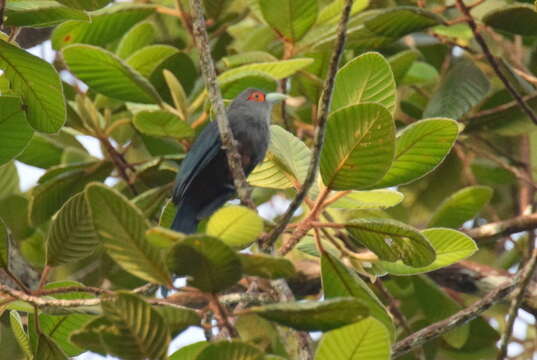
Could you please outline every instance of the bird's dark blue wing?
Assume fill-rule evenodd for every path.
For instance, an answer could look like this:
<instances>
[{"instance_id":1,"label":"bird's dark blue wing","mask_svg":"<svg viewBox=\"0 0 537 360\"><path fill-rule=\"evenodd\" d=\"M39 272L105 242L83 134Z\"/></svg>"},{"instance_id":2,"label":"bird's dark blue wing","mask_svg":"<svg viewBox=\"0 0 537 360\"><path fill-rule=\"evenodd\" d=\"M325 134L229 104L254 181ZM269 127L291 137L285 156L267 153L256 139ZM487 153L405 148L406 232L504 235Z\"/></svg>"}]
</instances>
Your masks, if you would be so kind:
<instances>
[{"instance_id":1,"label":"bird's dark blue wing","mask_svg":"<svg viewBox=\"0 0 537 360\"><path fill-rule=\"evenodd\" d=\"M196 177L210 162L221 150L221 142L216 122L212 122L205 127L205 128L198 137L191 148L186 157L181 164L181 168L177 176L175 190L174 188L173 199L174 203L179 203L183 198L185 193L192 182Z\"/></svg>"}]
</instances>

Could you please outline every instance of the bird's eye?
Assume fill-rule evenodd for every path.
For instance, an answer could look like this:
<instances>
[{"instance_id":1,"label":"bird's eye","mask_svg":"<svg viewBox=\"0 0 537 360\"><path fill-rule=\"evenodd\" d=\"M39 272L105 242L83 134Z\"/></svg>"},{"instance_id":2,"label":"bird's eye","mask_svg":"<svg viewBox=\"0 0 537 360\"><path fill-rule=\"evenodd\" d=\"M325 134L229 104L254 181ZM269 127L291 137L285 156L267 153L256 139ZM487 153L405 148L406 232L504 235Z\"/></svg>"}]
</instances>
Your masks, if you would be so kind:
<instances>
[{"instance_id":1,"label":"bird's eye","mask_svg":"<svg viewBox=\"0 0 537 360\"><path fill-rule=\"evenodd\" d=\"M248 100L253 101L260 102L264 102L265 100L265 94L259 91L256 91L249 95Z\"/></svg>"}]
</instances>

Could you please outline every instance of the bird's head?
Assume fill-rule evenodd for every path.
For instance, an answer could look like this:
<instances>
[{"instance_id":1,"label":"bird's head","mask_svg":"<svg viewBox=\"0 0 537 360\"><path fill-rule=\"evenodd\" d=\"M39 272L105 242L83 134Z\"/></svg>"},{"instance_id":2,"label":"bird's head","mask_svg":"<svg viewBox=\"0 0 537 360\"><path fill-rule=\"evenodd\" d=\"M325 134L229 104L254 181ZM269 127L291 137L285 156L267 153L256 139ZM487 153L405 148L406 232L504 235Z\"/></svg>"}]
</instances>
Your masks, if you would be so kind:
<instances>
[{"instance_id":1,"label":"bird's head","mask_svg":"<svg viewBox=\"0 0 537 360\"><path fill-rule=\"evenodd\" d=\"M272 105L281 101L288 97L287 95L275 92L271 93L265 93L264 91L254 88L248 88L242 92L235 98L230 106L230 111L241 109L250 111L251 112L257 112L269 116Z\"/></svg>"}]
</instances>

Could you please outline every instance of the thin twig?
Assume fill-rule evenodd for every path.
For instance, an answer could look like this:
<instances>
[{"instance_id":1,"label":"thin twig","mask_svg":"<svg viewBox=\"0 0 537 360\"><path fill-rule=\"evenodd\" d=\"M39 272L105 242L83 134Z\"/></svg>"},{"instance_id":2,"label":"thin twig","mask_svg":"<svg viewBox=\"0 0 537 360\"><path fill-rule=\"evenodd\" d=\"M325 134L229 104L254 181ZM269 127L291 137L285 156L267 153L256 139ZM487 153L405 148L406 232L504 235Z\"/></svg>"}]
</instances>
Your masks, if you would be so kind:
<instances>
[{"instance_id":1,"label":"thin twig","mask_svg":"<svg viewBox=\"0 0 537 360\"><path fill-rule=\"evenodd\" d=\"M398 342L393 346L392 353L392 358L396 358L401 356L415 348L428 342L457 327L461 326L475 318L495 304L510 295L515 289L534 269L536 263L532 262L527 264L519 274L511 282L505 282L490 292L481 299L467 308L460 311L446 319L428 326ZM537 255L533 254L533 258L537 259Z\"/></svg>"},{"instance_id":2,"label":"thin twig","mask_svg":"<svg viewBox=\"0 0 537 360\"><path fill-rule=\"evenodd\" d=\"M310 229L312 228L311 223L317 219L320 213L324 206L325 201L331 191L329 188L324 188L318 196L308 216L299 223L292 234L282 245L278 251L279 255L284 255L291 251L301 238L305 236Z\"/></svg>"},{"instance_id":3,"label":"thin twig","mask_svg":"<svg viewBox=\"0 0 537 360\"><path fill-rule=\"evenodd\" d=\"M537 251L534 250L528 262L522 270L521 280L515 292L515 294L511 302L504 332L502 338L499 352L497 356L497 360L503 360L507 354L507 350L512 333L514 323L517 317L519 307L520 307L524 298L525 292L535 272L537 265ZM530 237L528 241L530 242L535 241L534 237Z\"/></svg>"},{"instance_id":4,"label":"thin twig","mask_svg":"<svg viewBox=\"0 0 537 360\"><path fill-rule=\"evenodd\" d=\"M535 213L530 215L520 216L505 220L486 224L476 228L464 230L465 233L476 240L482 240L497 236L505 236L511 234L530 230L537 229L537 213Z\"/></svg>"},{"instance_id":5,"label":"thin twig","mask_svg":"<svg viewBox=\"0 0 537 360\"><path fill-rule=\"evenodd\" d=\"M466 18L466 20L474 35L475 40L480 46L487 60L497 75L504 84L506 88L517 102L519 105L532 121L533 123L537 125L537 116L534 112L523 99L501 70L494 56L493 56L484 39L478 30L476 22L470 12L470 10L463 0L456 0L457 7L463 14Z\"/></svg>"},{"instance_id":6,"label":"thin twig","mask_svg":"<svg viewBox=\"0 0 537 360\"><path fill-rule=\"evenodd\" d=\"M43 270L42 272L38 286L38 291L42 289L46 282L52 266L46 265Z\"/></svg>"},{"instance_id":7,"label":"thin twig","mask_svg":"<svg viewBox=\"0 0 537 360\"><path fill-rule=\"evenodd\" d=\"M101 143L106 150L112 162L118 171L119 175L125 182L133 194L134 195L138 195L138 192L134 186L132 181L127 172L128 168L129 169L134 172L134 167L131 166L125 159L122 154L117 151L106 136L100 136L99 134L98 138Z\"/></svg>"},{"instance_id":8,"label":"thin twig","mask_svg":"<svg viewBox=\"0 0 537 360\"><path fill-rule=\"evenodd\" d=\"M381 279L377 279L374 284L381 294L385 297L388 302L388 307L391 314L396 318L398 322L407 334L412 334L412 331L405 316L399 309L397 305L397 300L392 296L388 290L384 285ZM414 351L416 358L420 360L425 360L426 358L424 351L421 347L417 347Z\"/></svg>"},{"instance_id":9,"label":"thin twig","mask_svg":"<svg viewBox=\"0 0 537 360\"><path fill-rule=\"evenodd\" d=\"M537 186L529 176L525 170L518 167L512 165L503 159L499 158L489 151L483 151L473 144L469 142L463 142L457 141L457 143L463 147L473 151L478 155L488 159L499 165L501 167L514 174L516 177L518 179L525 182L536 190L537 190Z\"/></svg>"},{"instance_id":10,"label":"thin twig","mask_svg":"<svg viewBox=\"0 0 537 360\"><path fill-rule=\"evenodd\" d=\"M220 302L216 294L210 294L209 296L211 308L212 308L215 315L221 326L226 329L230 337L234 338L238 337L238 333L234 326L233 326L229 320L227 313L225 309Z\"/></svg>"},{"instance_id":11,"label":"thin twig","mask_svg":"<svg viewBox=\"0 0 537 360\"><path fill-rule=\"evenodd\" d=\"M30 304L39 308L44 307L63 307L65 308L97 305L101 302L99 298L83 299L69 299L71 300L62 299L40 298L42 297L27 294L21 291L16 290L0 283L0 293L3 293L20 300L30 303Z\"/></svg>"},{"instance_id":12,"label":"thin twig","mask_svg":"<svg viewBox=\"0 0 537 360\"><path fill-rule=\"evenodd\" d=\"M280 223L266 236L262 240L263 247L267 249L272 247L277 238L281 235L287 225L295 212L300 206L315 181L319 165L321 148L322 148L324 141L326 124L330 108L336 73L344 48L346 37L347 24L353 0L346 0L344 9L343 9L337 31L337 37L335 47L331 59L328 73L323 87L321 104L315 134L314 147L306 178L302 187L282 217Z\"/></svg>"},{"instance_id":13,"label":"thin twig","mask_svg":"<svg viewBox=\"0 0 537 360\"><path fill-rule=\"evenodd\" d=\"M187 30L190 34L193 39L194 37L193 30L192 21L189 14L184 10L181 0L176 0L175 2L176 6L176 9L179 15L180 16L178 16L182 24Z\"/></svg>"},{"instance_id":14,"label":"thin twig","mask_svg":"<svg viewBox=\"0 0 537 360\"><path fill-rule=\"evenodd\" d=\"M14 274L6 267L7 268L3 268L4 272L21 288L24 292L29 294L30 293L30 289Z\"/></svg>"},{"instance_id":15,"label":"thin twig","mask_svg":"<svg viewBox=\"0 0 537 360\"><path fill-rule=\"evenodd\" d=\"M104 294L113 294L113 292L109 290L104 289L95 287L77 286L67 286L69 287L64 287L48 289L41 289L33 293L33 295L47 295L67 293L76 292L85 292L92 293L97 295Z\"/></svg>"},{"instance_id":16,"label":"thin twig","mask_svg":"<svg viewBox=\"0 0 537 360\"><path fill-rule=\"evenodd\" d=\"M518 105L517 101L513 100L506 103L487 109L476 112L472 116L468 118L468 122L470 123L480 118L496 114L497 113L510 110ZM524 101L529 101L535 99L537 96L537 94L533 93L535 94L525 95L523 98Z\"/></svg>"},{"instance_id":17,"label":"thin twig","mask_svg":"<svg viewBox=\"0 0 537 360\"><path fill-rule=\"evenodd\" d=\"M251 198L249 188L245 176L237 146L231 130L224 106L220 90L217 83L214 63L211 56L204 16L201 0L191 0L190 2L194 20L193 23L193 37L200 53L200 65L207 88L210 101L215 111L219 132L223 147L225 150L230 171L233 176L234 185L241 202L255 210L255 206Z\"/></svg>"}]
</instances>

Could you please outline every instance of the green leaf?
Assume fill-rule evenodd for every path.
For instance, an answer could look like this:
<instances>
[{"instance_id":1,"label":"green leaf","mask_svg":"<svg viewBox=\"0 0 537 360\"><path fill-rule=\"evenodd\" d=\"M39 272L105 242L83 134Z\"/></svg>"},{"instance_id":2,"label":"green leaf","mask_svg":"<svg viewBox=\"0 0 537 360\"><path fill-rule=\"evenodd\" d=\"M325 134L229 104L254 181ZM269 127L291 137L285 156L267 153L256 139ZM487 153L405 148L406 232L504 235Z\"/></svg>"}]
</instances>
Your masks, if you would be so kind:
<instances>
[{"instance_id":1,"label":"green leaf","mask_svg":"<svg viewBox=\"0 0 537 360\"><path fill-rule=\"evenodd\" d=\"M176 208L171 199L170 199L164 204L159 220L159 225L162 227L166 228L170 228L173 222L176 212Z\"/></svg>"},{"instance_id":2,"label":"green leaf","mask_svg":"<svg viewBox=\"0 0 537 360\"><path fill-rule=\"evenodd\" d=\"M79 193L67 201L62 207L54 218L49 233L47 240L47 265L51 266L55 266L76 261L92 254L100 243L91 219L88 207L83 193Z\"/></svg>"},{"instance_id":3,"label":"green leaf","mask_svg":"<svg viewBox=\"0 0 537 360\"><path fill-rule=\"evenodd\" d=\"M292 134L281 127L273 124L270 128L271 134L269 147L264 162L257 166L248 178L248 182L252 185L261 187L281 189L290 188L302 184L307 174L311 155L311 151L302 141Z\"/></svg>"},{"instance_id":4,"label":"green leaf","mask_svg":"<svg viewBox=\"0 0 537 360\"><path fill-rule=\"evenodd\" d=\"M55 25L67 20L72 20L91 21L86 13L82 11L64 6L55 1L34 1L24 0L22 1L11 1L6 4L5 13L6 18L5 26L21 26L44 27Z\"/></svg>"},{"instance_id":5,"label":"green leaf","mask_svg":"<svg viewBox=\"0 0 537 360\"><path fill-rule=\"evenodd\" d=\"M435 253L433 248L424 235L414 228L406 224L390 219L354 219L346 224L346 228L355 240L364 245L376 254L380 259L393 262L401 259L404 264L414 267L422 267L431 264L435 259Z\"/></svg>"},{"instance_id":6,"label":"green leaf","mask_svg":"<svg viewBox=\"0 0 537 360\"><path fill-rule=\"evenodd\" d=\"M9 318L12 331L16 339L19 346L23 351L27 359L32 359L32 352L30 346L28 335L24 329L21 318L18 312L12 309L9 314Z\"/></svg>"},{"instance_id":7,"label":"green leaf","mask_svg":"<svg viewBox=\"0 0 537 360\"><path fill-rule=\"evenodd\" d=\"M17 169L14 162L9 162L0 166L0 199L2 199L19 192L19 178Z\"/></svg>"},{"instance_id":8,"label":"green leaf","mask_svg":"<svg viewBox=\"0 0 537 360\"><path fill-rule=\"evenodd\" d=\"M158 103L161 101L158 94L150 83L138 73L113 54L103 49L89 45L71 45L63 49L63 53L64 59L71 72L84 82L92 89L104 95L126 101L145 103Z\"/></svg>"},{"instance_id":9,"label":"green leaf","mask_svg":"<svg viewBox=\"0 0 537 360\"><path fill-rule=\"evenodd\" d=\"M321 270L323 294L326 299L338 297L354 297L360 299L369 310L370 315L378 320L389 330L393 338L395 331L392 318L382 303L375 294L357 274L355 271L349 268L333 255L326 252L321 255Z\"/></svg>"},{"instance_id":10,"label":"green leaf","mask_svg":"<svg viewBox=\"0 0 537 360\"><path fill-rule=\"evenodd\" d=\"M42 231L35 231L31 236L25 239L21 242L19 247L21 253L28 263L33 266L39 268L43 268L45 265L45 236Z\"/></svg>"},{"instance_id":11,"label":"green leaf","mask_svg":"<svg viewBox=\"0 0 537 360\"><path fill-rule=\"evenodd\" d=\"M128 201L124 196L101 183L92 183L86 187L85 195L88 202L95 227L103 242L104 247L109 255L124 269L130 273L148 281L166 285L171 283L170 275L161 257L160 251L145 240L145 231L149 228L149 224L139 209Z\"/></svg>"},{"instance_id":12,"label":"green leaf","mask_svg":"<svg viewBox=\"0 0 537 360\"><path fill-rule=\"evenodd\" d=\"M148 79L152 73L153 73L158 66L172 56L180 52L177 48L167 45L162 45L158 44L144 47L131 54L124 62Z\"/></svg>"},{"instance_id":13,"label":"green leaf","mask_svg":"<svg viewBox=\"0 0 537 360\"><path fill-rule=\"evenodd\" d=\"M155 308L165 321L168 326L171 337L173 338L187 328L191 326L200 326L201 320L200 315L195 311L189 308L176 305L172 306L159 306Z\"/></svg>"},{"instance_id":14,"label":"green leaf","mask_svg":"<svg viewBox=\"0 0 537 360\"><path fill-rule=\"evenodd\" d=\"M178 350L169 356L169 360L197 360L199 354L210 344L206 341L201 341L183 347Z\"/></svg>"},{"instance_id":15,"label":"green leaf","mask_svg":"<svg viewBox=\"0 0 537 360\"><path fill-rule=\"evenodd\" d=\"M274 79L279 80L290 76L309 65L314 61L310 58L296 58L298 59L285 60L244 65L227 71L218 76L218 81L220 83L235 77L239 74L242 74L247 71L254 71L259 72L274 78Z\"/></svg>"},{"instance_id":16,"label":"green leaf","mask_svg":"<svg viewBox=\"0 0 537 360\"><path fill-rule=\"evenodd\" d=\"M403 194L395 190L381 189L382 190L359 191L353 191L330 205L330 207L336 208L355 209L382 209L392 207L398 205L403 200L404 196Z\"/></svg>"},{"instance_id":17,"label":"green leaf","mask_svg":"<svg viewBox=\"0 0 537 360\"><path fill-rule=\"evenodd\" d=\"M278 34L278 35L291 42L301 39L315 23L318 15L318 5L317 1L305 0L259 0L259 5L264 18L267 22Z\"/></svg>"},{"instance_id":18,"label":"green leaf","mask_svg":"<svg viewBox=\"0 0 537 360\"><path fill-rule=\"evenodd\" d=\"M295 269L293 263L286 258L270 256L265 254L238 254L242 265L243 273L249 275L272 279L281 278L289 278L295 274Z\"/></svg>"},{"instance_id":19,"label":"green leaf","mask_svg":"<svg viewBox=\"0 0 537 360\"><path fill-rule=\"evenodd\" d=\"M362 359L375 360L387 360L391 358L391 342L388 330L380 322L371 317L361 321L329 332L323 335L316 350L315 360L358 360Z\"/></svg>"},{"instance_id":20,"label":"green leaf","mask_svg":"<svg viewBox=\"0 0 537 360\"><path fill-rule=\"evenodd\" d=\"M434 170L445 159L455 142L457 138L459 130L457 123L449 119L435 118L437 119L427 119L418 121L408 126L397 136L395 146L395 156L392 165L381 181L373 185L376 187L387 187L404 184L414 181L424 176Z\"/></svg>"},{"instance_id":21,"label":"green leaf","mask_svg":"<svg viewBox=\"0 0 537 360\"><path fill-rule=\"evenodd\" d=\"M525 36L537 36L537 29L535 25L537 22L537 13L533 5L516 3L512 5L505 5L497 8L487 13L482 20L485 24L497 30L514 34Z\"/></svg>"},{"instance_id":22,"label":"green leaf","mask_svg":"<svg viewBox=\"0 0 537 360\"><path fill-rule=\"evenodd\" d=\"M267 319L292 328L303 331L327 331L333 329L359 321L367 317L369 312L367 306L361 301L355 298L347 298L338 298L322 301L285 302L249 308L247 312L259 315Z\"/></svg>"},{"instance_id":23,"label":"green leaf","mask_svg":"<svg viewBox=\"0 0 537 360\"><path fill-rule=\"evenodd\" d=\"M84 164L84 166L77 169L71 169L47 180L32 189L29 206L30 222L35 226L39 225L49 220L52 216L72 195L80 192L84 189L85 185L92 181L102 181L109 175L112 168L112 164L105 162L93 162Z\"/></svg>"},{"instance_id":24,"label":"green leaf","mask_svg":"<svg viewBox=\"0 0 537 360\"><path fill-rule=\"evenodd\" d=\"M0 194L0 218L2 218L7 227L12 233L14 239L24 239L30 236L34 230L30 226L28 222L28 200L25 196L18 194L12 194L3 198ZM1 174L1 166L0 168L0 176Z\"/></svg>"},{"instance_id":25,"label":"green leaf","mask_svg":"<svg viewBox=\"0 0 537 360\"><path fill-rule=\"evenodd\" d=\"M167 82L163 74L165 69L173 74L180 82L186 93L190 93L191 92L195 82L199 79L197 70L191 57L187 54L183 52L178 52L166 58L161 62L157 62L158 66L155 67L149 77L150 82L165 101L171 104L173 100L169 94Z\"/></svg>"},{"instance_id":26,"label":"green leaf","mask_svg":"<svg viewBox=\"0 0 537 360\"><path fill-rule=\"evenodd\" d=\"M52 315L41 313L39 316L41 331L55 341L68 356L75 356L80 354L85 351L71 342L70 339L71 334L82 327L92 318L92 316L80 313L56 315ZM95 297L90 294L82 292L68 292L70 293L53 294L52 297L58 299L72 300L73 299L89 299ZM60 281L51 283L45 285L44 289L48 290L53 289L72 286L83 286L83 284L73 281Z\"/></svg>"},{"instance_id":27,"label":"green leaf","mask_svg":"<svg viewBox=\"0 0 537 360\"><path fill-rule=\"evenodd\" d=\"M406 265L401 262L389 262L381 261L382 268L391 274L400 275L412 275L431 271L451 265L472 255L478 250L477 246L473 240L468 236L456 230L440 228L424 229L422 233L430 243L436 254L436 259L430 265L423 267L411 267Z\"/></svg>"},{"instance_id":28,"label":"green leaf","mask_svg":"<svg viewBox=\"0 0 537 360\"><path fill-rule=\"evenodd\" d=\"M170 336L167 324L161 315L147 303L135 295L124 293L119 293L118 295L102 302L102 306L104 315L118 326L119 329L128 334L132 338L132 342L109 341L106 345L113 346L115 354L120 355L125 348L129 348L128 353L134 349L138 352L139 358L158 359L165 359L168 345L170 341Z\"/></svg>"},{"instance_id":29,"label":"green leaf","mask_svg":"<svg viewBox=\"0 0 537 360\"><path fill-rule=\"evenodd\" d=\"M8 96L0 96L0 109L3 109L0 113L0 141L3 145L0 148L0 165L5 163L21 153L31 139L33 132L27 121L26 116L21 103L20 98Z\"/></svg>"},{"instance_id":30,"label":"green leaf","mask_svg":"<svg viewBox=\"0 0 537 360\"><path fill-rule=\"evenodd\" d=\"M321 24L334 23L338 21L340 17L345 4L345 0L334 0L329 3L321 10L317 19L317 24ZM354 15L365 9L369 4L369 0L355 0L353 2L350 15Z\"/></svg>"},{"instance_id":31,"label":"green leaf","mask_svg":"<svg viewBox=\"0 0 537 360\"><path fill-rule=\"evenodd\" d=\"M142 211L146 217L151 218L160 210L165 199L169 197L170 191L170 186L163 186L159 187L153 188L145 192L140 194L131 200Z\"/></svg>"},{"instance_id":32,"label":"green leaf","mask_svg":"<svg viewBox=\"0 0 537 360\"><path fill-rule=\"evenodd\" d=\"M71 342L82 348L102 355L106 355L107 351L105 343L102 338L107 337L108 339L108 334L112 332L116 334L116 338L120 340L124 332L116 327L113 326L112 322L103 316L99 316L86 323L85 326L73 332L70 338ZM127 335L124 337L127 342L132 340L133 338ZM122 356L126 359L130 359L123 353ZM132 359L137 360L138 358L133 356ZM137 351L135 347L133 351Z\"/></svg>"},{"instance_id":33,"label":"green leaf","mask_svg":"<svg viewBox=\"0 0 537 360\"><path fill-rule=\"evenodd\" d=\"M125 59L138 50L150 44L154 41L156 31L154 25L148 22L142 22L132 27L121 39L118 45L116 52L117 56L123 59Z\"/></svg>"},{"instance_id":34,"label":"green leaf","mask_svg":"<svg viewBox=\"0 0 537 360\"><path fill-rule=\"evenodd\" d=\"M17 160L29 165L47 169L55 165L60 164L63 152L63 148L61 144L39 133L35 133L24 150L17 158Z\"/></svg>"},{"instance_id":35,"label":"green leaf","mask_svg":"<svg viewBox=\"0 0 537 360\"><path fill-rule=\"evenodd\" d=\"M53 49L58 50L67 45L78 43L104 46L120 38L133 26L155 12L154 7L146 5L126 4L116 4L116 5L102 9L91 14L91 23L73 20L65 22L55 28L51 36L52 45ZM69 1L77 1L75 0L66 0Z\"/></svg>"},{"instance_id":36,"label":"green leaf","mask_svg":"<svg viewBox=\"0 0 537 360\"><path fill-rule=\"evenodd\" d=\"M367 20L364 24L367 30L376 34L386 37L390 37L395 40L408 34L421 31L433 26L444 24L444 20L438 15L422 8L406 6L400 6L383 10L376 16Z\"/></svg>"},{"instance_id":37,"label":"green leaf","mask_svg":"<svg viewBox=\"0 0 537 360\"><path fill-rule=\"evenodd\" d=\"M226 341L215 342L203 348L203 349L196 358L196 360L263 360L263 353L255 346L236 341L230 342Z\"/></svg>"},{"instance_id":38,"label":"green leaf","mask_svg":"<svg viewBox=\"0 0 537 360\"><path fill-rule=\"evenodd\" d=\"M240 259L232 249L221 241L213 237L200 235L192 235L180 241L170 249L167 259L168 266L173 273L179 276L184 275L192 277L187 283L205 292L217 292L225 289L234 284L241 278L242 270Z\"/></svg>"},{"instance_id":39,"label":"green leaf","mask_svg":"<svg viewBox=\"0 0 537 360\"><path fill-rule=\"evenodd\" d=\"M221 59L222 64L228 69L242 65L253 63L270 62L277 61L276 57L269 53L264 51L249 51L227 56Z\"/></svg>"},{"instance_id":40,"label":"green leaf","mask_svg":"<svg viewBox=\"0 0 537 360\"><path fill-rule=\"evenodd\" d=\"M66 119L66 111L61 82L58 74L52 65L41 59L15 46L0 40L0 70L4 71L4 76L9 80L15 93L20 96L26 113L27 119L31 126L35 129L42 132L52 133L58 131L63 125Z\"/></svg>"},{"instance_id":41,"label":"green leaf","mask_svg":"<svg viewBox=\"0 0 537 360\"><path fill-rule=\"evenodd\" d=\"M414 62L418 58L419 54L416 50L407 50L398 53L389 58L389 62L393 73L396 84L401 84L402 81Z\"/></svg>"},{"instance_id":42,"label":"green leaf","mask_svg":"<svg viewBox=\"0 0 537 360\"><path fill-rule=\"evenodd\" d=\"M471 120L465 128L465 133L472 133L479 131L493 132L505 136L515 136L528 133L534 130L534 125L527 115L515 101L511 101L510 95L507 95L507 91L503 90L495 93L491 96L491 100L499 96L502 100L499 102L493 101L493 106L498 105L502 105L501 109L494 109L494 111L483 111L491 109L491 107L482 107L483 112L479 112L474 116L472 116ZM537 94L527 96L525 101L532 110L537 111ZM504 96L509 96L508 99Z\"/></svg>"},{"instance_id":43,"label":"green leaf","mask_svg":"<svg viewBox=\"0 0 537 360\"><path fill-rule=\"evenodd\" d=\"M263 220L251 209L241 206L232 206L223 207L210 217L206 229L206 233L219 239L229 246L235 249L242 249L247 247L253 243L263 230Z\"/></svg>"},{"instance_id":44,"label":"green leaf","mask_svg":"<svg viewBox=\"0 0 537 360\"><path fill-rule=\"evenodd\" d=\"M39 335L38 344L37 350L35 355L36 359L43 360L68 360L68 358L62 350L58 346L54 341L44 334L40 333Z\"/></svg>"},{"instance_id":45,"label":"green leaf","mask_svg":"<svg viewBox=\"0 0 537 360\"><path fill-rule=\"evenodd\" d=\"M208 18L215 20L220 19L221 16L226 13L227 10L233 1L234 0L203 0L203 5L205 9Z\"/></svg>"},{"instance_id":46,"label":"green leaf","mask_svg":"<svg viewBox=\"0 0 537 360\"><path fill-rule=\"evenodd\" d=\"M463 307L441 289L430 279L424 276L417 276L413 278L414 293L420 307L425 316L426 323L431 324L445 319L463 309ZM469 338L470 332L470 324L465 324L443 334L442 337L449 345L455 348L460 348L466 343Z\"/></svg>"},{"instance_id":47,"label":"green leaf","mask_svg":"<svg viewBox=\"0 0 537 360\"><path fill-rule=\"evenodd\" d=\"M444 77L427 105L423 115L425 117L446 117L458 120L467 112L483 100L489 91L490 84L484 73L470 60L464 59L457 62L448 72Z\"/></svg>"},{"instance_id":48,"label":"green leaf","mask_svg":"<svg viewBox=\"0 0 537 360\"><path fill-rule=\"evenodd\" d=\"M146 238L150 244L156 247L163 249L168 249L179 242L179 241L184 239L187 236L183 234L170 229L159 226L148 229L146 232Z\"/></svg>"},{"instance_id":49,"label":"green leaf","mask_svg":"<svg viewBox=\"0 0 537 360\"><path fill-rule=\"evenodd\" d=\"M161 110L155 111L141 111L136 114L133 122L135 127L142 133L153 136L165 136L180 139L190 138L194 136L194 131L188 123L182 120L177 116L169 112Z\"/></svg>"},{"instance_id":50,"label":"green leaf","mask_svg":"<svg viewBox=\"0 0 537 360\"><path fill-rule=\"evenodd\" d=\"M433 66L425 62L416 61L412 63L412 64L405 75L401 81L401 85L426 85L435 84L439 78L439 74L437 69Z\"/></svg>"},{"instance_id":51,"label":"green leaf","mask_svg":"<svg viewBox=\"0 0 537 360\"><path fill-rule=\"evenodd\" d=\"M394 155L395 141L395 128L394 123L388 111L381 105L371 103L367 104L350 105L331 114L328 119L325 143L322 149L320 164L320 171L324 184L329 188L335 190L344 190L359 189L372 185L380 180L389 169Z\"/></svg>"},{"instance_id":52,"label":"green leaf","mask_svg":"<svg viewBox=\"0 0 537 360\"><path fill-rule=\"evenodd\" d=\"M339 69L336 75L331 110L333 113L337 110L351 105L367 103L377 103L384 106L393 116L395 109L396 95L395 80L390 65L386 59L378 53L370 52L361 55L352 60Z\"/></svg>"},{"instance_id":53,"label":"green leaf","mask_svg":"<svg viewBox=\"0 0 537 360\"><path fill-rule=\"evenodd\" d=\"M457 228L463 225L464 222L473 219L487 203L491 200L493 193L492 187L484 186L469 186L458 191L445 200L436 210L433 214L429 222L428 227L442 227Z\"/></svg>"},{"instance_id":54,"label":"green leaf","mask_svg":"<svg viewBox=\"0 0 537 360\"><path fill-rule=\"evenodd\" d=\"M71 8L86 10L96 10L103 7L111 2L113 0L56 0L56 1L65 5Z\"/></svg>"},{"instance_id":55,"label":"green leaf","mask_svg":"<svg viewBox=\"0 0 537 360\"><path fill-rule=\"evenodd\" d=\"M180 116L182 120L186 121L189 117L188 104L188 99L185 91L179 80L175 76L170 70L164 69L162 72L163 77L167 85L176 110Z\"/></svg>"}]
</instances>

